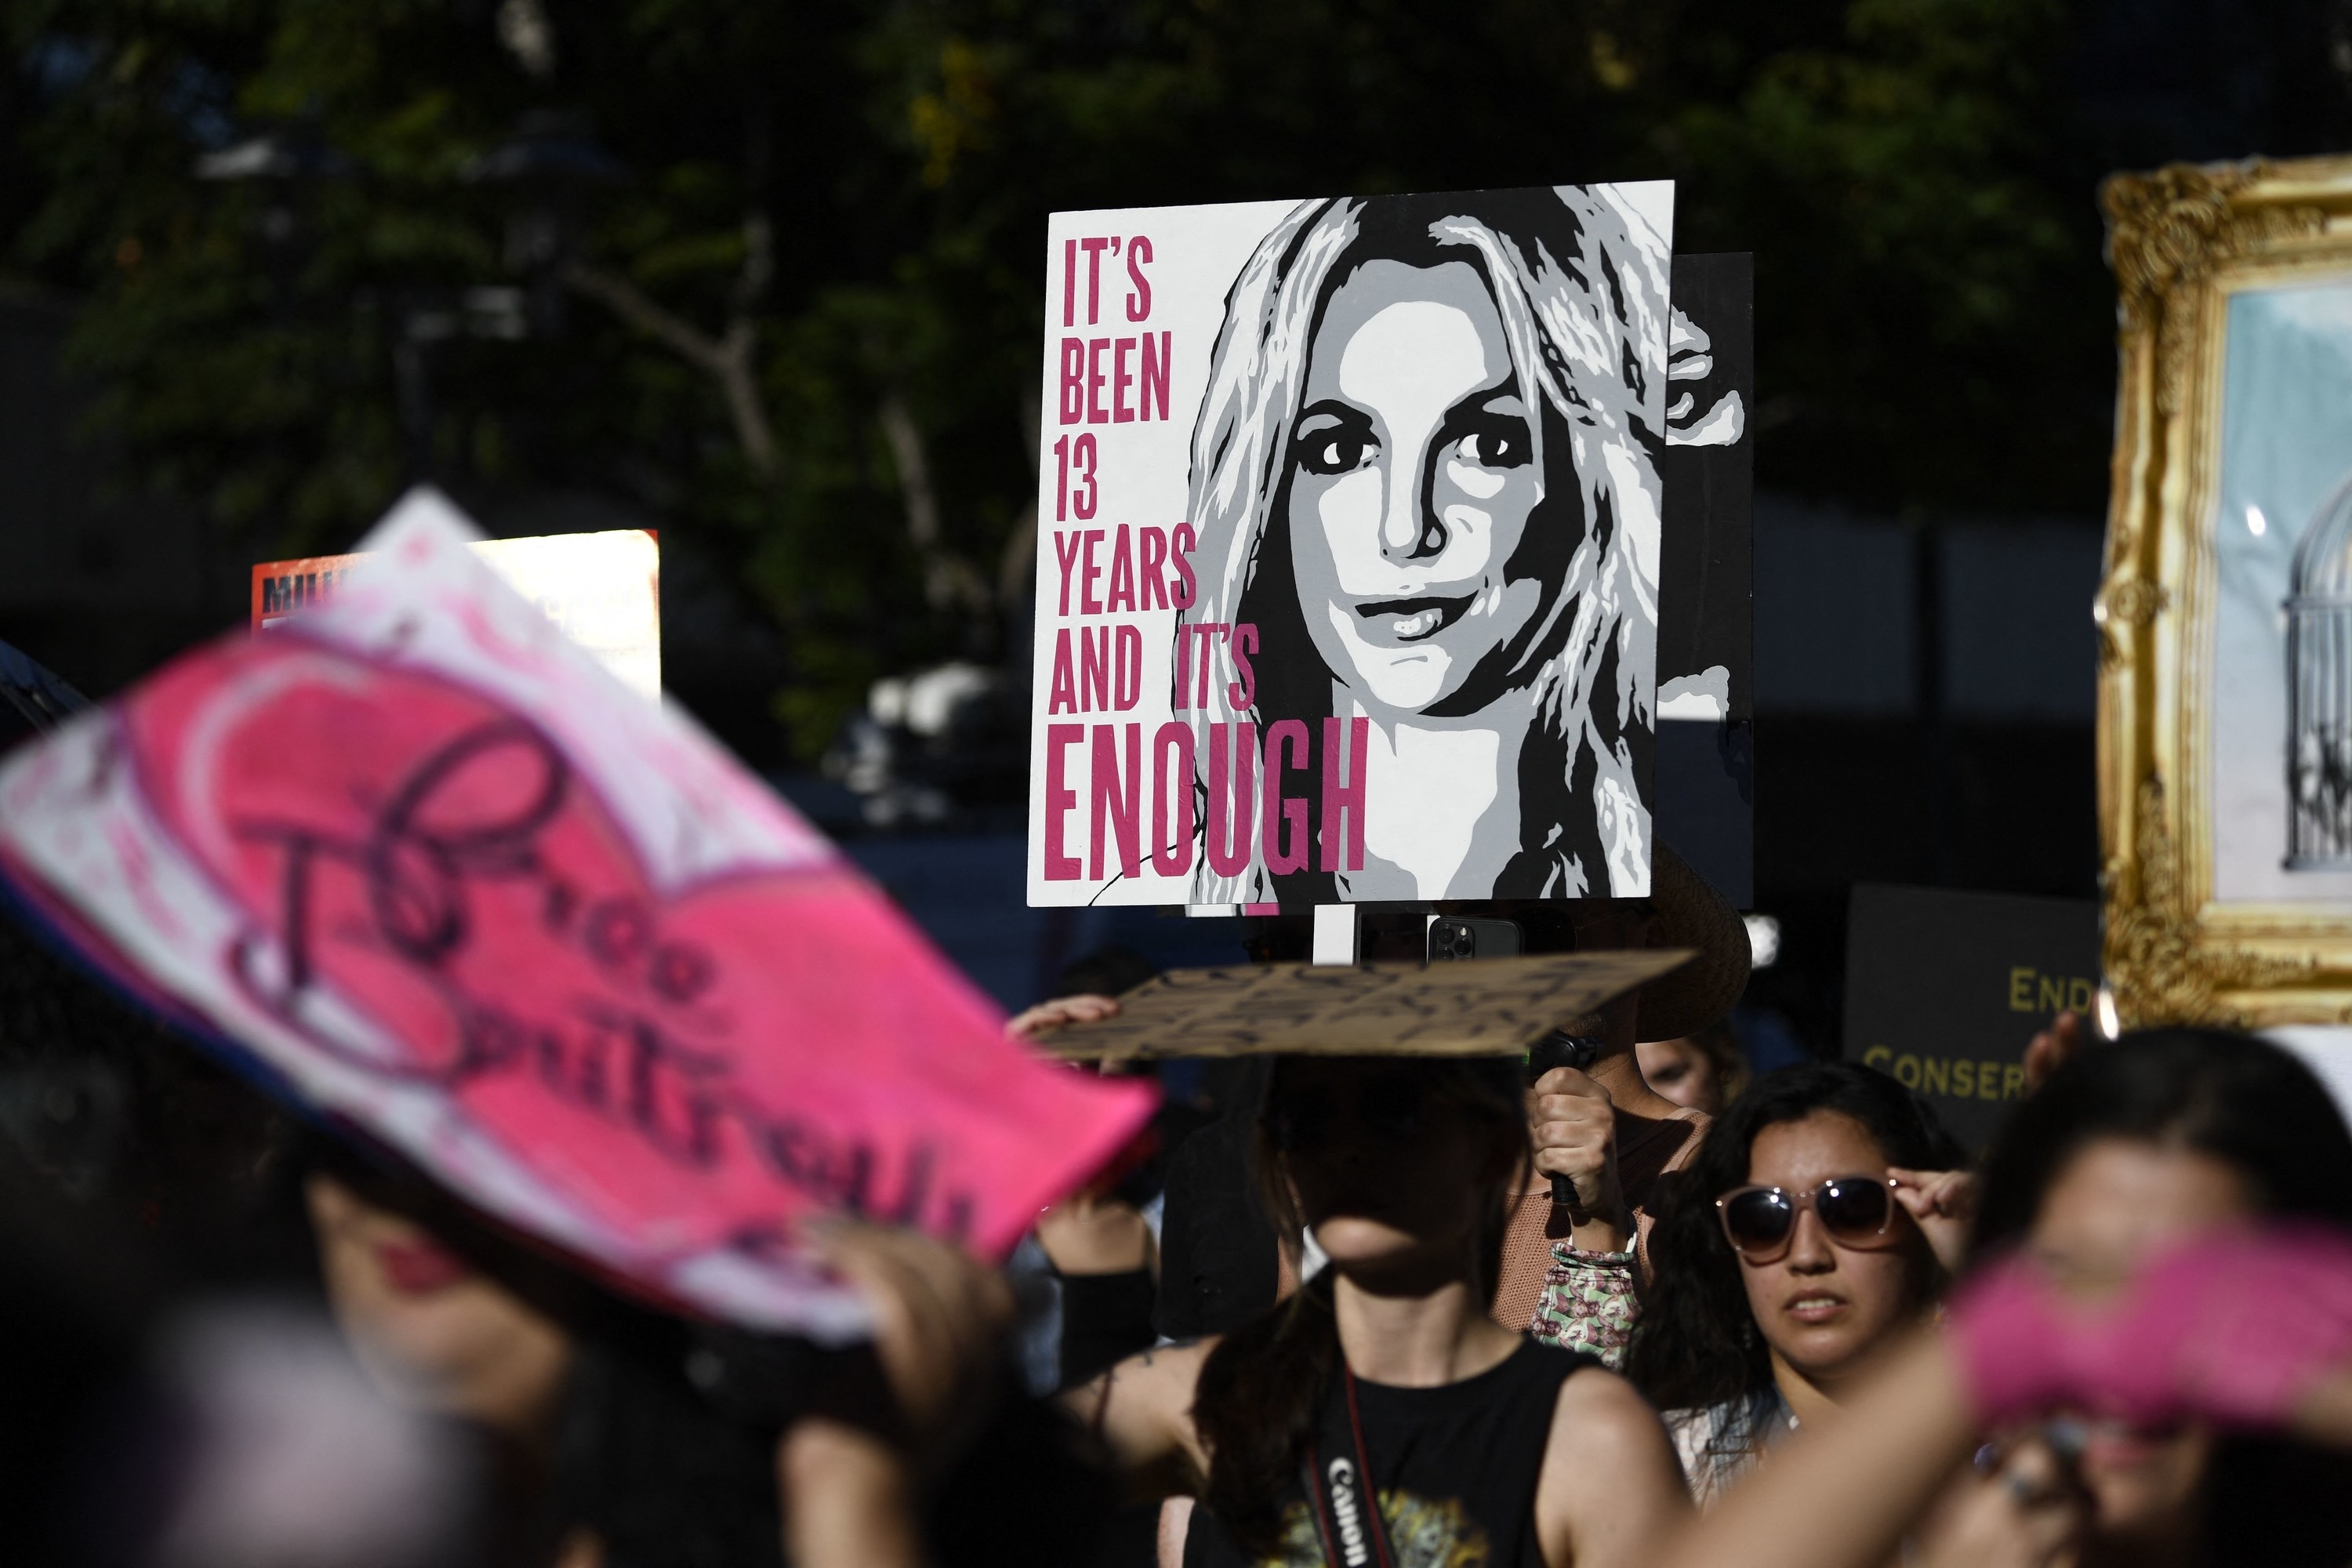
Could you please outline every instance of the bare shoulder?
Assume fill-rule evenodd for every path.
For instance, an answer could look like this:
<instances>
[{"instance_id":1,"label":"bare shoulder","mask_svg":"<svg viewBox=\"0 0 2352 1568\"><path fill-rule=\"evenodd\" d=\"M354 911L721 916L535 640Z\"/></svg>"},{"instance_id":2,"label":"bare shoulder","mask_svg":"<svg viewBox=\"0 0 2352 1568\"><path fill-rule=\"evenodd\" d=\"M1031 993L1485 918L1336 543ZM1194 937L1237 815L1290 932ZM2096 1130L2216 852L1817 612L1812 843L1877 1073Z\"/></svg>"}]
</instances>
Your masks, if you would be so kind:
<instances>
[{"instance_id":1,"label":"bare shoulder","mask_svg":"<svg viewBox=\"0 0 2352 1568\"><path fill-rule=\"evenodd\" d=\"M1086 1390L1144 1405L1172 1416L1188 1415L1202 1366L1219 1341L1216 1335L1153 1346L1123 1359L1086 1386Z\"/></svg>"},{"instance_id":2,"label":"bare shoulder","mask_svg":"<svg viewBox=\"0 0 2352 1568\"><path fill-rule=\"evenodd\" d=\"M1678 1463L1659 1415L1625 1378L1595 1365L1572 1372L1559 1388L1538 1488L1537 1519L1546 1563L1555 1568L1572 1563L1579 1568L1628 1568L1647 1562L1690 1506Z\"/></svg>"},{"instance_id":3,"label":"bare shoulder","mask_svg":"<svg viewBox=\"0 0 2352 1568\"><path fill-rule=\"evenodd\" d=\"M1583 1366L1562 1382L1555 1405L1547 1463L1566 1449L1615 1448L1628 1438L1657 1432L1663 1439L1664 1426L1656 1412L1623 1376L1598 1366Z\"/></svg>"},{"instance_id":4,"label":"bare shoulder","mask_svg":"<svg viewBox=\"0 0 2352 1568\"><path fill-rule=\"evenodd\" d=\"M1130 1468L1149 1467L1181 1452L1197 1465L1205 1463L1190 1418L1201 1366L1218 1342L1214 1337L1156 1346L1125 1359L1087 1384L1066 1392L1060 1399L1071 1415L1096 1433Z\"/></svg>"},{"instance_id":5,"label":"bare shoulder","mask_svg":"<svg viewBox=\"0 0 2352 1568\"><path fill-rule=\"evenodd\" d=\"M1221 1336L1207 1336L1153 1346L1129 1357L1118 1365L1128 1375L1159 1382L1180 1383L1189 1390L1198 1377L1200 1368L1221 1340Z\"/></svg>"}]
</instances>

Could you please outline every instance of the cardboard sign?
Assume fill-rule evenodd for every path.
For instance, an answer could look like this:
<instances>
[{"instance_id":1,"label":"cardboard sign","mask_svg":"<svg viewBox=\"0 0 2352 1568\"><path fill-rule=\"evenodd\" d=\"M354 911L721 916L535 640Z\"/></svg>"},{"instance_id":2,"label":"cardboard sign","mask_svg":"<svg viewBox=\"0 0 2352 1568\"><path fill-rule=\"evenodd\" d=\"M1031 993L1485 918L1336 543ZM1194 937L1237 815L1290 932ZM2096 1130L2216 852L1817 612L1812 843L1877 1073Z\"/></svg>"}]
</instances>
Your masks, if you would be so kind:
<instances>
[{"instance_id":1,"label":"cardboard sign","mask_svg":"<svg viewBox=\"0 0 2352 1568\"><path fill-rule=\"evenodd\" d=\"M667 1300L755 1325L840 1337L863 1325L858 1299L807 1267L793 1240L797 1222L823 1212L869 1215L1000 1252L1128 1139L1150 1111L1147 1089L1070 1075L1006 1040L1001 1016L836 850L683 717L627 689L468 551L463 521L436 495L419 491L368 539L372 558L327 605L259 637L239 634L190 652L109 707L85 714L0 766L0 868L14 889L93 958L319 1110L357 1124L487 1212Z\"/></svg>"},{"instance_id":2,"label":"cardboard sign","mask_svg":"<svg viewBox=\"0 0 2352 1568\"><path fill-rule=\"evenodd\" d=\"M1211 911L1369 900L1640 897L1648 893L1655 737L1662 451L1668 441L1673 187L1656 183L1056 214L1048 225L1028 888L1032 905L1182 904Z\"/></svg>"},{"instance_id":3,"label":"cardboard sign","mask_svg":"<svg viewBox=\"0 0 2352 1568\"><path fill-rule=\"evenodd\" d=\"M1436 964L1244 966L1171 971L1125 995L1118 1017L1061 1029L1044 1042L1047 1050L1075 1059L1267 1054L1453 1056L1510 1054L1689 960L1686 949L1567 953Z\"/></svg>"},{"instance_id":4,"label":"cardboard sign","mask_svg":"<svg viewBox=\"0 0 2352 1568\"><path fill-rule=\"evenodd\" d=\"M2090 1016L2100 982L2098 907L2094 902L1863 884L1853 890L1848 942L1844 1056L1891 1075L1927 1098L1964 1145L1981 1150L2024 1089L2023 1053L2032 1037L2066 1009Z\"/></svg>"},{"instance_id":5,"label":"cardboard sign","mask_svg":"<svg viewBox=\"0 0 2352 1568\"><path fill-rule=\"evenodd\" d=\"M650 530L618 531L471 542L470 549L574 641L593 655L630 688L656 698L661 689L658 540ZM255 631L272 629L299 610L326 604L355 570L364 569L365 556L354 552L258 563L252 570L251 617Z\"/></svg>"}]
</instances>

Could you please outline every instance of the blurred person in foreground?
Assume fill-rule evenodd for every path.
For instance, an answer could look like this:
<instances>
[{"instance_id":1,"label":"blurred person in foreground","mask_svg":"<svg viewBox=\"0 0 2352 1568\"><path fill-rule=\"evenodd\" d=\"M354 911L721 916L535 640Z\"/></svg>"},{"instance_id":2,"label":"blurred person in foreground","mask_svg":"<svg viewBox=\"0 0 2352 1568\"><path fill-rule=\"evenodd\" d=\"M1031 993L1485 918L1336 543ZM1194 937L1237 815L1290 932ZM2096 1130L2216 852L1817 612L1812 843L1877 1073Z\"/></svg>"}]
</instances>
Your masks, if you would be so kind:
<instances>
[{"instance_id":1,"label":"blurred person in foreground","mask_svg":"<svg viewBox=\"0 0 2352 1568\"><path fill-rule=\"evenodd\" d=\"M678 1319L622 1300L538 1251L498 1236L431 1185L330 1150L305 1180L334 1313L379 1391L397 1406L467 1423L492 1435L501 1458L498 1560L568 1568L700 1568L704 1564L841 1564L1080 1560L1094 1547L1107 1500L1056 1420L1000 1386L1012 1300L1001 1278L950 1245L902 1231L836 1221L814 1232L817 1255L869 1298L877 1317L874 1344L834 1352Z\"/></svg>"},{"instance_id":2,"label":"blurred person in foreground","mask_svg":"<svg viewBox=\"0 0 2352 1568\"><path fill-rule=\"evenodd\" d=\"M1932 1516L1954 1469L1975 1452L2028 1516L2081 1519L2068 1558L2084 1567L2344 1564L2352 1555L2352 1137L2326 1087L2294 1058L2261 1038L2173 1027L2079 1048L2013 1116L1988 1157L1975 1235L1976 1271L1954 1296L1948 1329L1892 1350L1835 1424L1790 1438L1658 1561L1669 1568L1872 1568Z\"/></svg>"}]
</instances>

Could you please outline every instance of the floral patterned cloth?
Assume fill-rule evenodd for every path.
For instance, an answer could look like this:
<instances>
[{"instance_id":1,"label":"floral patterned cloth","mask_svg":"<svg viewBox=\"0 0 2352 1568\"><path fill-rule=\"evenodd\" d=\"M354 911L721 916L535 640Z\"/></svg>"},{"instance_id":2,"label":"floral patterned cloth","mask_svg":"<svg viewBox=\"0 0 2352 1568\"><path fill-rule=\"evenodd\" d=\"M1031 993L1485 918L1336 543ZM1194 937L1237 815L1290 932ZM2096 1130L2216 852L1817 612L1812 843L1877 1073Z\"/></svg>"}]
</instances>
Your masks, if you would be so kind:
<instances>
[{"instance_id":1,"label":"floral patterned cloth","mask_svg":"<svg viewBox=\"0 0 2352 1568\"><path fill-rule=\"evenodd\" d=\"M1528 1331L1540 1342L1593 1354L1612 1371L1622 1371L1639 1310L1634 1283L1635 1252L1584 1252L1562 1241L1554 1245L1541 1295Z\"/></svg>"}]
</instances>

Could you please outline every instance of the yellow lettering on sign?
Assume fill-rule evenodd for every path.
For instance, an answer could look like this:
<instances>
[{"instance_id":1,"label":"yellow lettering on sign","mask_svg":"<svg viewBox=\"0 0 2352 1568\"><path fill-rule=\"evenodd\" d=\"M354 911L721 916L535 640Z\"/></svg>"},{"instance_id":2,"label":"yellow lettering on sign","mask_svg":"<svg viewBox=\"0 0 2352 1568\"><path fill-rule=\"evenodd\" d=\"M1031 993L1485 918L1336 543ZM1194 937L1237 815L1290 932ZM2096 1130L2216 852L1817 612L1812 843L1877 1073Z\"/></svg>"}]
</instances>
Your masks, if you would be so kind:
<instances>
[{"instance_id":1,"label":"yellow lettering on sign","mask_svg":"<svg viewBox=\"0 0 2352 1568\"><path fill-rule=\"evenodd\" d=\"M2007 999L2010 1011L2050 1015L2068 1010L2087 1014L2094 1005L2097 986L2095 979L2039 973L2031 966L2019 966L2009 969Z\"/></svg>"},{"instance_id":2,"label":"yellow lettering on sign","mask_svg":"<svg viewBox=\"0 0 2352 1568\"><path fill-rule=\"evenodd\" d=\"M1905 1087L1928 1094L1997 1101L2021 1099L2025 1091L2023 1065L1982 1058L1953 1058L1907 1052L1898 1053L1882 1044L1866 1047L1861 1064L1893 1077Z\"/></svg>"}]
</instances>

